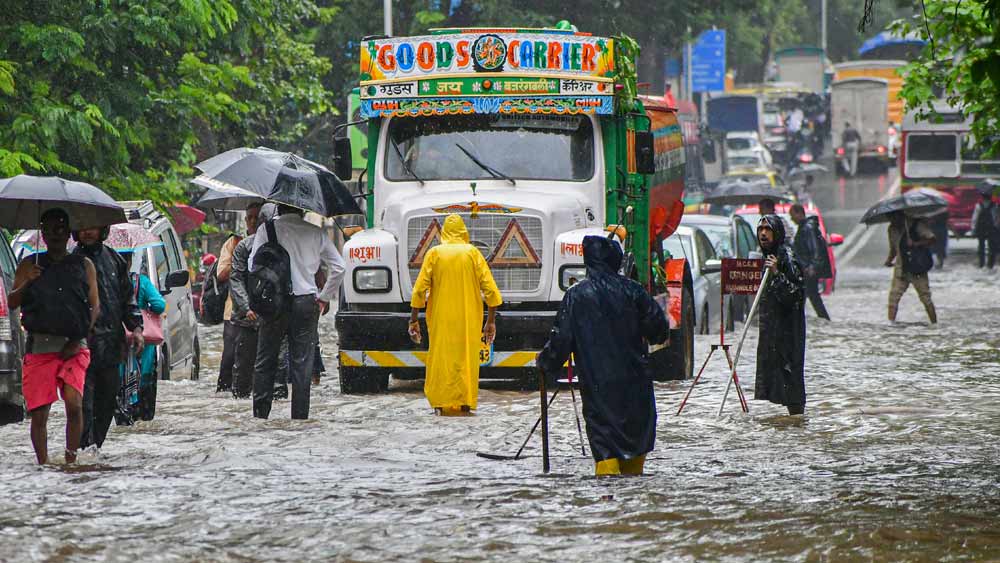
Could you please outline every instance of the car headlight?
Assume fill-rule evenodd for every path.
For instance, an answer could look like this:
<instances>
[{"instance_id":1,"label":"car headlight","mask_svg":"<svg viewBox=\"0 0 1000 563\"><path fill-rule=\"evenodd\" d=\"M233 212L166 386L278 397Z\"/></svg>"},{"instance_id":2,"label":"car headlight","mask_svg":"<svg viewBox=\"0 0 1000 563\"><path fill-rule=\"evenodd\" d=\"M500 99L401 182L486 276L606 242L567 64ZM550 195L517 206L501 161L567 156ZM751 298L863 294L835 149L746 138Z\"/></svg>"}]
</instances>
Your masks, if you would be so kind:
<instances>
[{"instance_id":1,"label":"car headlight","mask_svg":"<svg viewBox=\"0 0 1000 563\"><path fill-rule=\"evenodd\" d=\"M390 291L392 286L391 279L391 273L389 269L384 267L365 267L355 269L353 275L353 282L355 291L359 293L373 293L386 292Z\"/></svg>"},{"instance_id":2,"label":"car headlight","mask_svg":"<svg viewBox=\"0 0 1000 563\"><path fill-rule=\"evenodd\" d=\"M586 267L581 265L569 265L561 267L559 275L559 283L560 287L563 291L567 291L571 287L586 277Z\"/></svg>"}]
</instances>

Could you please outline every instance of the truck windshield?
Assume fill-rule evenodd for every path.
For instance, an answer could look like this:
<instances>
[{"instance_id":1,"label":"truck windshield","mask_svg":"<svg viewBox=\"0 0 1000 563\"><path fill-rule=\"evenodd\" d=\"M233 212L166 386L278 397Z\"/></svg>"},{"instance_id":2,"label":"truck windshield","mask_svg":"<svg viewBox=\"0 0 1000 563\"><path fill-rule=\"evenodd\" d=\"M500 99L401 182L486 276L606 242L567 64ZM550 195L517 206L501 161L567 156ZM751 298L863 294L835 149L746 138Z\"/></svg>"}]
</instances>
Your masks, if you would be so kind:
<instances>
[{"instance_id":1,"label":"truck windshield","mask_svg":"<svg viewBox=\"0 0 1000 563\"><path fill-rule=\"evenodd\" d=\"M468 180L495 178L455 146L461 146L487 166L515 179L571 181L586 181L594 175L594 132L590 119L583 116L485 115L403 118L392 119L387 133L398 145L403 161L391 143L386 143L386 178L395 181L405 181L413 178L407 167L423 180Z\"/></svg>"}]
</instances>

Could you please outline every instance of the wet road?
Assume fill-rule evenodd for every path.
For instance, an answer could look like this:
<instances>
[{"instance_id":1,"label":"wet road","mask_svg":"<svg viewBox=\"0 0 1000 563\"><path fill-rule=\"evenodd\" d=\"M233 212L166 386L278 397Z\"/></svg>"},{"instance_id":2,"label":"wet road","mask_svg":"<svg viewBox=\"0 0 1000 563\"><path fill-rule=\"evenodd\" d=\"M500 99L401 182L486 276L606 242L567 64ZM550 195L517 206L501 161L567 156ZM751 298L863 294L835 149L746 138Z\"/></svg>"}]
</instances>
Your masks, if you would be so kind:
<instances>
[{"instance_id":1,"label":"wet road","mask_svg":"<svg viewBox=\"0 0 1000 563\"><path fill-rule=\"evenodd\" d=\"M844 183L820 180L816 198L830 213L831 229L850 235L845 250L864 242L841 270L836 293L826 299L834 321L822 324L810 311L807 362L808 415L803 419L782 416L782 407L754 401L746 418L731 399L723 418L715 417L724 387L723 361L715 362L681 418L673 416L688 383L658 384L658 444L643 478L595 480L591 461L580 456L569 397L553 406L554 475L542 477L536 441L523 462L494 462L475 457L476 450L513 454L536 416L536 395L507 390L482 390L478 415L470 418L431 417L418 384L397 385L385 396L342 396L333 374L314 390L312 421L288 421L288 401L278 402L269 422L253 420L249 404L214 394L220 330L204 329L204 380L161 383L157 420L113 431L99 460L87 455L80 467L34 467L26 424L0 427L0 561L378 561L535 560L547 561L934 560L995 559L1000 556L1000 304L996 275L976 270L967 251L931 276L941 324L929 328L914 293L904 297L898 326L884 321L889 271L879 266L884 257L884 230L863 241L864 229L852 234L852 212L879 198L878 180L868 178ZM332 366L335 338L331 317L324 320L327 363ZM59 415L50 426L53 454L61 445ZM715 337L697 337L696 355L701 360ZM755 337L751 336L742 366L752 363ZM745 388L753 388L753 373L745 373Z\"/></svg>"}]
</instances>

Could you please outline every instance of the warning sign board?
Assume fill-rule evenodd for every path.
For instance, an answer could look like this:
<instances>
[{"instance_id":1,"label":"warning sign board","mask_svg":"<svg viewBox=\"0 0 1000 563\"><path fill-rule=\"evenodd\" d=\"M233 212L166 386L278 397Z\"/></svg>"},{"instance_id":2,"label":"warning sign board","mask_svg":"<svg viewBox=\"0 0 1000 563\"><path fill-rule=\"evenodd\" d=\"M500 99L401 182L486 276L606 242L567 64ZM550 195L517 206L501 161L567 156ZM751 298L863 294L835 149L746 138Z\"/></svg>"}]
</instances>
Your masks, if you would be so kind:
<instances>
[{"instance_id":1,"label":"warning sign board","mask_svg":"<svg viewBox=\"0 0 1000 563\"><path fill-rule=\"evenodd\" d=\"M759 259L722 258L722 293L727 294L756 294L761 283L763 274L764 261Z\"/></svg>"}]
</instances>

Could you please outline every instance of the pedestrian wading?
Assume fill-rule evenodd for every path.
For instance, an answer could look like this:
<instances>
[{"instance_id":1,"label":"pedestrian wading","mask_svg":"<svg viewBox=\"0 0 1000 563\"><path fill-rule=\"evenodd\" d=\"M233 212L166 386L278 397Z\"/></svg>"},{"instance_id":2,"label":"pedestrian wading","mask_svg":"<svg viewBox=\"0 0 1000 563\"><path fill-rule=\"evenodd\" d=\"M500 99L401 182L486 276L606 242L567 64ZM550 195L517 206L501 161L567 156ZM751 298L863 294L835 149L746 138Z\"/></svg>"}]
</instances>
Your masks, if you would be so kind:
<instances>
[{"instance_id":1,"label":"pedestrian wading","mask_svg":"<svg viewBox=\"0 0 1000 563\"><path fill-rule=\"evenodd\" d=\"M85 229L72 233L78 244L73 254L89 258L95 266L100 300L100 313L88 341L91 357L87 371L83 402L84 422L81 446L85 448L91 446L102 447L115 413L120 382L120 364L124 361L126 349L126 336L123 327L132 334L132 346L141 350L144 345L142 316L137 304L126 261L114 250L104 244L109 232L109 227Z\"/></svg>"},{"instance_id":2,"label":"pedestrian wading","mask_svg":"<svg viewBox=\"0 0 1000 563\"><path fill-rule=\"evenodd\" d=\"M912 284L925 308L929 320L932 324L937 322L936 310L931 295L928 272L933 266L933 259L930 248L935 243L935 236L924 220L908 218L903 211L896 211L891 215L888 232L890 252L884 266L894 268L888 303L888 320L895 323L899 302L906 291Z\"/></svg>"},{"instance_id":3,"label":"pedestrian wading","mask_svg":"<svg viewBox=\"0 0 1000 563\"><path fill-rule=\"evenodd\" d=\"M75 462L83 427L83 396L87 371L92 358L86 339L97 319L100 303L96 270L90 259L83 256L67 254L69 232L69 216L62 209L51 209L41 216L41 232L47 247L47 252L25 257L18 266L12 291L8 295L9 305L14 308L21 307L23 325L28 332L22 370L23 393L31 419L31 441L39 464L48 463L47 423L51 405L61 395L65 403L67 417L65 459L67 463Z\"/></svg>"},{"instance_id":4,"label":"pedestrian wading","mask_svg":"<svg viewBox=\"0 0 1000 563\"><path fill-rule=\"evenodd\" d=\"M441 244L428 250L413 289L409 335L416 344L422 341L418 319L419 310L425 308L429 335L429 352L427 356L424 391L429 403L438 414L449 415L467 413L476 409L479 390L480 342L483 337L490 344L496 335L495 309L502 304L502 297L482 253L469 243L469 235L461 216L453 214L446 218L441 235ZM488 318L483 325L483 299L488 307Z\"/></svg>"},{"instance_id":5,"label":"pedestrian wading","mask_svg":"<svg viewBox=\"0 0 1000 563\"><path fill-rule=\"evenodd\" d=\"M828 246L821 233L818 216L806 216L804 208L801 204L793 204L790 209L791 219L798 225L793 244L795 257L801 271L806 295L811 303L818 317L831 320L822 298L820 286L821 280L832 277Z\"/></svg>"},{"instance_id":6,"label":"pedestrian wading","mask_svg":"<svg viewBox=\"0 0 1000 563\"><path fill-rule=\"evenodd\" d=\"M583 241L584 263L587 269L587 277L569 289L563 298L548 342L538 356L537 365L545 373L559 373L572 353L579 379L587 435L598 475L642 474L647 453L653 450L656 434L656 410L652 379L647 368L648 344L660 344L667 339L669 327L665 313L641 285L619 274L624 253L617 242L598 236L586 236Z\"/></svg>"},{"instance_id":7,"label":"pedestrian wading","mask_svg":"<svg viewBox=\"0 0 1000 563\"><path fill-rule=\"evenodd\" d=\"M256 358L258 333L260 318L250 307L248 288L248 261L259 222L272 220L275 209L273 204L261 205L253 202L247 209L245 218L248 235L240 241L234 249L229 280L232 307L230 321L236 332L232 347L233 360L232 383L231 387L233 396L240 399L251 397L254 365Z\"/></svg>"},{"instance_id":8,"label":"pedestrian wading","mask_svg":"<svg viewBox=\"0 0 1000 563\"><path fill-rule=\"evenodd\" d=\"M289 378L292 385L291 402L291 418L307 419L309 415L310 394L319 316L328 312L330 301L336 298L344 276L345 264L333 243L320 228L304 220L302 211L286 205L278 205L278 217L267 222L255 234L248 263L250 275L249 298L250 308L264 320L258 331L258 342L253 381L253 415L259 418L269 418L274 395L274 386L282 340L288 338ZM321 291L317 287L314 277L322 264L330 275ZM281 271L287 265L287 274Z\"/></svg>"},{"instance_id":9,"label":"pedestrian wading","mask_svg":"<svg viewBox=\"0 0 1000 563\"><path fill-rule=\"evenodd\" d=\"M758 243L765 258L765 265L771 272L771 279L762 295L759 307L759 335L757 351L756 374L754 399L785 405L791 415L804 414L806 399L804 376L804 367L806 336L803 281L795 256L787 244L784 223L779 216L771 214L762 217L757 228Z\"/></svg>"}]
</instances>

